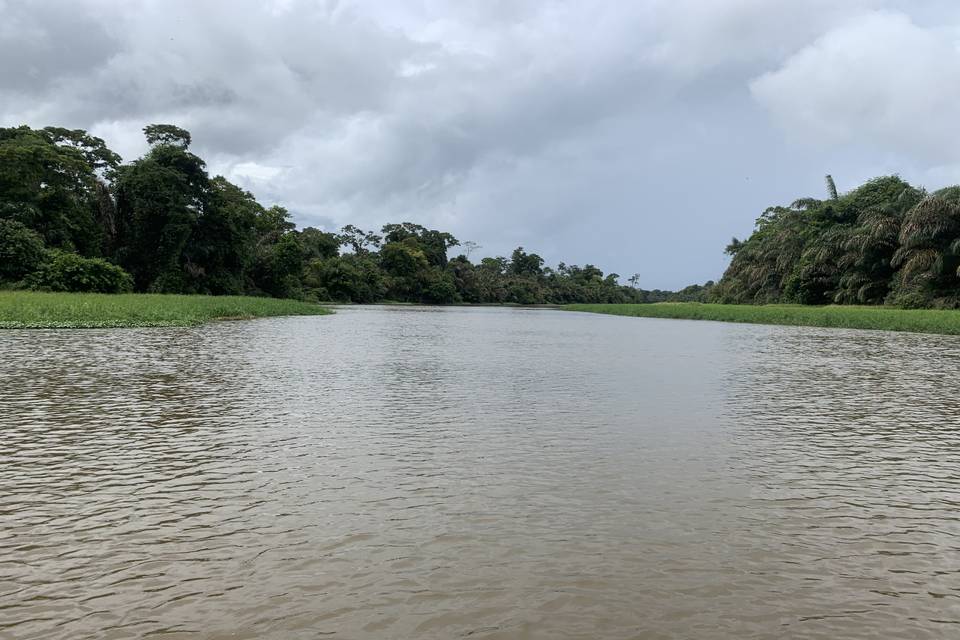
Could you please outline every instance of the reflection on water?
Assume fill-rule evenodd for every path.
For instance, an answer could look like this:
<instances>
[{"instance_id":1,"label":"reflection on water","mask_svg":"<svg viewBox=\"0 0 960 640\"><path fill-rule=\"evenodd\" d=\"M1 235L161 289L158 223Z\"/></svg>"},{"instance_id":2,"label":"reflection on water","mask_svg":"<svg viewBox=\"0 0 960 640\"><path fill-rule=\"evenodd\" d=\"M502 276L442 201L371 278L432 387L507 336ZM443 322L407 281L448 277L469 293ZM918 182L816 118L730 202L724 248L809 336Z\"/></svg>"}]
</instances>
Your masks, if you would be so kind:
<instances>
[{"instance_id":1,"label":"reflection on water","mask_svg":"<svg viewBox=\"0 0 960 640\"><path fill-rule=\"evenodd\" d=\"M242 638L475 638L945 638L960 634L960 339L931 336L618 318L544 310L391 308L345 308L333 317L273 319L182 329L0 332L0 637L18 639L167 637Z\"/></svg>"}]
</instances>

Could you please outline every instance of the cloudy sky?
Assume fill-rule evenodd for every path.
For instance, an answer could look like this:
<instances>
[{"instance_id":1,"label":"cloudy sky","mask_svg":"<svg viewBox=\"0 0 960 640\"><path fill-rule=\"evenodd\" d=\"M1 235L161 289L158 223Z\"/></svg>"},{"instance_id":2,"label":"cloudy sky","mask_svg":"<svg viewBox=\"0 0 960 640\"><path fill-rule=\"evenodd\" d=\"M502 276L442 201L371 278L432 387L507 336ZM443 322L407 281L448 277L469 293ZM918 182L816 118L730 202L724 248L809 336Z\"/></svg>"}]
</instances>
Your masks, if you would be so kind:
<instances>
[{"instance_id":1,"label":"cloudy sky","mask_svg":"<svg viewBox=\"0 0 960 640\"><path fill-rule=\"evenodd\" d=\"M644 288L674 288L719 277L727 262L721 251L732 236L744 237L765 206L824 193L823 174L832 173L842 191L874 175L895 173L931 189L960 181L960 3L953 0L378 0L0 0L0 125L57 125L89 129L129 160L145 151L141 130L146 123L173 122L193 132L195 150L211 167L254 192L263 202L286 205L298 223L332 230L348 223L374 229L389 221L415 221L480 243L480 254L506 254L519 244L550 262L591 263L626 276L639 272Z\"/></svg>"}]
</instances>

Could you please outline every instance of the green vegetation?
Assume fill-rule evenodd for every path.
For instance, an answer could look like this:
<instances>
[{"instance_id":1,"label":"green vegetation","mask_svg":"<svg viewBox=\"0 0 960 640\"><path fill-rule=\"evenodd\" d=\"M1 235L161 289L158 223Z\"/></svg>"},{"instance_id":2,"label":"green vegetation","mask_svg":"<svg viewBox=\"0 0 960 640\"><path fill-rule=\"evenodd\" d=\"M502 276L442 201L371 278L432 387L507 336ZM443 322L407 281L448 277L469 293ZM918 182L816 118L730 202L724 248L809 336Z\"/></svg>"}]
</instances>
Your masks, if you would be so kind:
<instances>
[{"instance_id":1,"label":"green vegetation","mask_svg":"<svg viewBox=\"0 0 960 640\"><path fill-rule=\"evenodd\" d=\"M70 328L191 326L214 320L293 315L320 315L331 312L316 304L295 300L226 296L202 296L138 294L50 293L25 291L0 291L0 328Z\"/></svg>"},{"instance_id":2,"label":"green vegetation","mask_svg":"<svg viewBox=\"0 0 960 640\"><path fill-rule=\"evenodd\" d=\"M126 164L98 138L84 131L59 128L0 128L0 288L114 293L130 291L152 293L267 296L279 298L366 303L389 300L418 303L496 303L643 302L664 299L666 292L651 292L620 284L618 274L605 274L594 265L546 267L542 258L519 247L509 257L485 258L475 265L468 257L480 245L464 241L464 253L449 260L448 251L462 244L450 234L410 223L387 224L377 233L348 225L336 233L309 227L298 231L283 206L263 206L249 193L220 176L209 177L203 160L190 151L191 133L170 124L151 124L143 129L151 149L142 157Z\"/></svg>"},{"instance_id":3,"label":"green vegetation","mask_svg":"<svg viewBox=\"0 0 960 640\"><path fill-rule=\"evenodd\" d=\"M505 304L695 302L732 304L889 305L904 308L960 308L960 185L929 193L894 176L877 178L843 195L828 175L826 199L801 198L786 206L769 207L757 220L754 232L744 241L733 239L726 250L733 258L721 281L690 286L676 293L640 290L636 274L621 285L619 276L589 264L546 266L542 257L519 246L509 257L485 257L475 264L469 257L480 245L410 222L384 225L377 233L348 225L336 232L312 228L296 229L284 207L266 206L222 176L209 177L203 160L190 151L191 133L170 124L150 124L143 129L150 148L144 156L126 164L100 140L84 131L59 128L0 128L0 288L46 291L267 296L310 301ZM452 258L448 254L458 246L464 251Z\"/></svg>"},{"instance_id":4,"label":"green vegetation","mask_svg":"<svg viewBox=\"0 0 960 640\"><path fill-rule=\"evenodd\" d=\"M929 193L894 176L877 178L846 194L839 195L831 177L827 175L828 199L800 198L788 206L771 207L757 220L755 230L745 242L734 238L726 250L733 258L721 281L701 295L701 301L746 304L791 303L814 305L832 304L889 305L905 308L960 308L960 185Z\"/></svg>"},{"instance_id":5,"label":"green vegetation","mask_svg":"<svg viewBox=\"0 0 960 640\"><path fill-rule=\"evenodd\" d=\"M129 274L119 267L99 258L85 258L76 254L53 250L48 254L48 259L38 266L36 271L27 276L26 282L41 290L58 291L114 293L123 293L132 291L133 281Z\"/></svg>"},{"instance_id":6,"label":"green vegetation","mask_svg":"<svg viewBox=\"0 0 960 640\"><path fill-rule=\"evenodd\" d=\"M563 310L578 311L637 317L702 320L749 323L863 329L956 335L960 335L960 311L950 310L909 310L886 307L854 306L754 305L705 304L697 303L667 303L652 304L578 304L563 306Z\"/></svg>"}]
</instances>

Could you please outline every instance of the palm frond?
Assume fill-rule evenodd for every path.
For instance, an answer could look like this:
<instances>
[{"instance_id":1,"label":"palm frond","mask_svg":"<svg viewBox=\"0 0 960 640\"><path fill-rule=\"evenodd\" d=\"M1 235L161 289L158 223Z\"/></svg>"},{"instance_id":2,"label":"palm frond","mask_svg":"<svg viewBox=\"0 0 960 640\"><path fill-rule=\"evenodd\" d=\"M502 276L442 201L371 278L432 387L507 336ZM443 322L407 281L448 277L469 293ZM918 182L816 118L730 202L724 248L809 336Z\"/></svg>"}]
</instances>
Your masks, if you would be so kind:
<instances>
[{"instance_id":1,"label":"palm frond","mask_svg":"<svg viewBox=\"0 0 960 640\"><path fill-rule=\"evenodd\" d=\"M922 273L927 273L935 269L939 260L942 265L941 256L937 251L931 249L924 249L913 252L903 265L902 270L905 277L912 277Z\"/></svg>"}]
</instances>

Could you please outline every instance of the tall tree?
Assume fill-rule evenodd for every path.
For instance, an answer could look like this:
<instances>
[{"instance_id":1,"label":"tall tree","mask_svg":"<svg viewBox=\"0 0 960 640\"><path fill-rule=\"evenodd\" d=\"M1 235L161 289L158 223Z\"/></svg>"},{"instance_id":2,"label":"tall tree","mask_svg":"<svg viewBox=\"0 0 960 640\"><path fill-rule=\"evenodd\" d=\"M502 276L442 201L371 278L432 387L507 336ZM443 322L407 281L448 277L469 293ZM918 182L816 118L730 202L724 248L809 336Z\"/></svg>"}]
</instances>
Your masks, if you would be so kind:
<instances>
[{"instance_id":1,"label":"tall tree","mask_svg":"<svg viewBox=\"0 0 960 640\"><path fill-rule=\"evenodd\" d=\"M97 176L90 158L96 154L82 148L61 136L23 126L14 128L0 128L0 217L17 220L41 235L48 246L91 255L99 254L102 243L102 230L97 221Z\"/></svg>"},{"instance_id":2,"label":"tall tree","mask_svg":"<svg viewBox=\"0 0 960 640\"><path fill-rule=\"evenodd\" d=\"M341 245L350 247L353 252L359 256L379 248L383 239L382 237L372 232L364 231L350 223L342 228L339 236Z\"/></svg>"},{"instance_id":3,"label":"tall tree","mask_svg":"<svg viewBox=\"0 0 960 640\"><path fill-rule=\"evenodd\" d=\"M150 125L144 129L153 146L146 156L120 168L114 184L117 199L118 239L117 257L121 265L131 273L139 290L159 292L181 292L191 290L189 273L193 268L193 256L185 253L191 236L209 207L212 195L212 188L202 160L188 151L189 135L160 135L157 130L165 130L173 125Z\"/></svg>"},{"instance_id":4,"label":"tall tree","mask_svg":"<svg viewBox=\"0 0 960 640\"><path fill-rule=\"evenodd\" d=\"M897 302L906 306L927 306L932 305L954 307L960 305L960 213L960 186L937 192L925 198L908 213L902 224L899 237L900 246L894 255L892 263L898 269L895 296Z\"/></svg>"}]
</instances>

